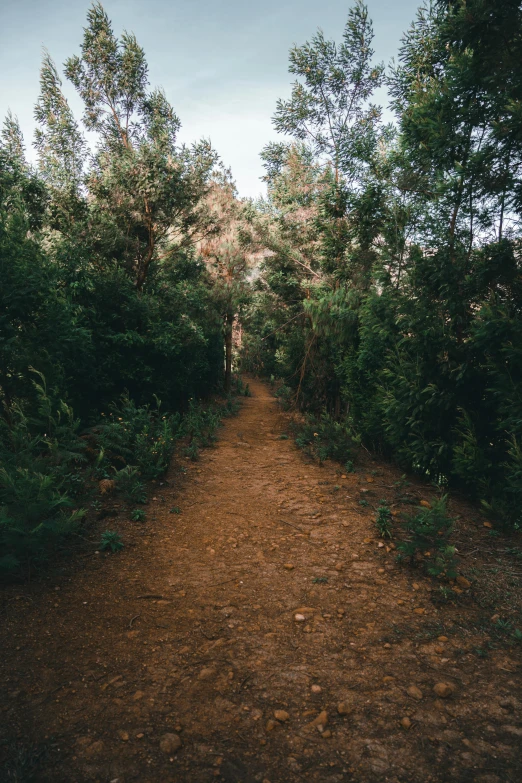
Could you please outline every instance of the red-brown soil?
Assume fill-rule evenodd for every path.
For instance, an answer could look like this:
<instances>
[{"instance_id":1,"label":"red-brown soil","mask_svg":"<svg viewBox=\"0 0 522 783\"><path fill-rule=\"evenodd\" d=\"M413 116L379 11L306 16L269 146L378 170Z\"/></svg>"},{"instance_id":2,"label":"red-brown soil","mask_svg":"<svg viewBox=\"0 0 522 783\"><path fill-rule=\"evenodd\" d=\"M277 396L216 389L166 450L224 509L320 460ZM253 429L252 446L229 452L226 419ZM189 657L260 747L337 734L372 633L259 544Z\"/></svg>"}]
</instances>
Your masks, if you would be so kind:
<instances>
[{"instance_id":1,"label":"red-brown soil","mask_svg":"<svg viewBox=\"0 0 522 783\"><path fill-rule=\"evenodd\" d=\"M60 782L204 783L214 780L275 783L365 781L516 783L522 780L521 646L493 632L492 614L512 620L519 608L521 563L507 556L470 507L454 501L451 511L463 514L457 530L463 573L472 584L441 603L439 583L396 563L395 554L379 541L374 521L376 505L385 497L395 510L410 510L398 500L396 469L368 460L344 478L340 466L312 464L289 439L279 439L289 423L265 385L252 380L253 397L245 399L240 415L226 421L216 448L206 450L182 480L175 464L147 507L148 522L112 521L127 543L123 552L80 560L31 584L3 589L1 610L0 750L5 780ZM418 499L430 499L432 490L414 482L409 491ZM442 699L432 688L449 683L451 694Z\"/></svg>"}]
</instances>

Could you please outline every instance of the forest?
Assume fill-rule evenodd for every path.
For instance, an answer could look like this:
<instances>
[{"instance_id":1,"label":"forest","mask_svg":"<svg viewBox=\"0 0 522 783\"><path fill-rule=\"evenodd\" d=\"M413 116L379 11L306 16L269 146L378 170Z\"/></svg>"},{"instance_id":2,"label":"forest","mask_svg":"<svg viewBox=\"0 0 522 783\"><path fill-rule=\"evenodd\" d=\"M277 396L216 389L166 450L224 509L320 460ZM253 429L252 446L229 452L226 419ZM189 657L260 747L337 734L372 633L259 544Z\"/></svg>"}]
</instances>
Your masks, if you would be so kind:
<instances>
[{"instance_id":1,"label":"forest","mask_svg":"<svg viewBox=\"0 0 522 783\"><path fill-rule=\"evenodd\" d=\"M19 120L7 110L0 135L0 783L210 783L515 783L522 780L520 660L522 631L522 6L519 0L433 0L420 7L391 64L376 61L371 13L362 0L354 1L335 40L319 29L289 51L288 90L273 108L274 139L261 150L264 196L244 199L211 140L180 142L181 119L165 90L152 84L145 52L132 32L117 33L99 1L89 7L80 48L60 67L44 49L33 139L24 139ZM65 95L74 93L84 113L77 117Z\"/></svg>"},{"instance_id":2,"label":"forest","mask_svg":"<svg viewBox=\"0 0 522 783\"><path fill-rule=\"evenodd\" d=\"M184 429L183 414L216 392L231 394L234 323L241 321L242 345L233 362L244 369L278 381L280 400L322 425L326 442L340 426L348 439L443 488L466 493L509 532L522 525L522 297L520 259L521 158L520 111L522 96L520 7L516 1L438 2L422 9L403 39L396 63L388 69L373 60L372 23L362 2L352 6L340 42L328 41L321 32L290 51L291 97L278 102L272 121L282 140L262 149L267 196L257 201L238 199L232 176L208 141L183 146L176 141L180 121L164 93L149 84L145 54L131 33L118 39L101 4L90 8L80 54L67 59L63 76L73 84L85 106L80 124L62 93L62 77L48 52L44 56L35 111L37 166L28 164L18 121L8 112L3 125L0 150L0 257L2 283L0 385L0 556L2 572L17 571L83 525L85 488L93 478L131 484L162 474ZM385 125L372 93L386 85L397 121ZM88 147L85 130L96 140Z\"/></svg>"}]
</instances>

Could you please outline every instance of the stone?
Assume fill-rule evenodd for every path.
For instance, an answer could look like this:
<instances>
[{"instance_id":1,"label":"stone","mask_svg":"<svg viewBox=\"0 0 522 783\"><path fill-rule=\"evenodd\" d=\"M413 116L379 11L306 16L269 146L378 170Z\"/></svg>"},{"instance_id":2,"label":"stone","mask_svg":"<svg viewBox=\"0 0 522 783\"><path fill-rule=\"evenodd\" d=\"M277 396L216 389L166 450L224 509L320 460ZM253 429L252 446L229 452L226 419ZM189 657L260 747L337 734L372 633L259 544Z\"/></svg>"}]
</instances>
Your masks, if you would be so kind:
<instances>
[{"instance_id":1,"label":"stone","mask_svg":"<svg viewBox=\"0 0 522 783\"><path fill-rule=\"evenodd\" d=\"M410 729L412 725L412 720L408 717L403 717L401 720L401 726L405 729Z\"/></svg>"},{"instance_id":2,"label":"stone","mask_svg":"<svg viewBox=\"0 0 522 783\"><path fill-rule=\"evenodd\" d=\"M335 566L335 570L339 572L343 570L344 564L341 562L337 562Z\"/></svg>"},{"instance_id":3,"label":"stone","mask_svg":"<svg viewBox=\"0 0 522 783\"><path fill-rule=\"evenodd\" d=\"M119 730L118 733L119 738L123 741L127 741L129 740L129 736L128 732L121 730Z\"/></svg>"},{"instance_id":4,"label":"stone","mask_svg":"<svg viewBox=\"0 0 522 783\"><path fill-rule=\"evenodd\" d=\"M444 643L449 641L448 637L443 635L442 635L438 637L438 641Z\"/></svg>"},{"instance_id":5,"label":"stone","mask_svg":"<svg viewBox=\"0 0 522 783\"><path fill-rule=\"evenodd\" d=\"M144 696L144 692L140 690L139 690L135 692L132 698L135 701L141 700Z\"/></svg>"},{"instance_id":6,"label":"stone","mask_svg":"<svg viewBox=\"0 0 522 783\"><path fill-rule=\"evenodd\" d=\"M276 720L280 722L284 722L288 721L290 717L288 713L284 710L275 710L274 712L274 716Z\"/></svg>"},{"instance_id":7,"label":"stone","mask_svg":"<svg viewBox=\"0 0 522 783\"><path fill-rule=\"evenodd\" d=\"M423 698L423 694L421 690L415 685L410 685L407 690L407 694L411 697L417 700L421 700Z\"/></svg>"},{"instance_id":8,"label":"stone","mask_svg":"<svg viewBox=\"0 0 522 783\"><path fill-rule=\"evenodd\" d=\"M216 669L211 667L207 667L202 669L199 674L198 679L203 680L212 678L216 673Z\"/></svg>"},{"instance_id":9,"label":"stone","mask_svg":"<svg viewBox=\"0 0 522 783\"><path fill-rule=\"evenodd\" d=\"M297 613L294 616L294 620L297 622L304 622L306 621L306 617L303 614Z\"/></svg>"},{"instance_id":10,"label":"stone","mask_svg":"<svg viewBox=\"0 0 522 783\"><path fill-rule=\"evenodd\" d=\"M455 689L453 685L449 683L444 682L440 682L433 687L433 691L438 697L442 698L446 698L452 695Z\"/></svg>"},{"instance_id":11,"label":"stone","mask_svg":"<svg viewBox=\"0 0 522 783\"><path fill-rule=\"evenodd\" d=\"M265 728L267 732L272 731L276 726L277 725L275 721L271 719L269 719L266 724Z\"/></svg>"},{"instance_id":12,"label":"stone","mask_svg":"<svg viewBox=\"0 0 522 783\"><path fill-rule=\"evenodd\" d=\"M352 710L351 709L350 705L345 702L340 702L337 706L337 711L339 715L344 716L350 714Z\"/></svg>"},{"instance_id":13,"label":"stone","mask_svg":"<svg viewBox=\"0 0 522 783\"><path fill-rule=\"evenodd\" d=\"M413 610L414 613L418 615L422 615L425 613L425 609L421 607L418 607Z\"/></svg>"},{"instance_id":14,"label":"stone","mask_svg":"<svg viewBox=\"0 0 522 783\"><path fill-rule=\"evenodd\" d=\"M319 714L310 724L318 728L320 727L324 728L328 723L328 713L324 710L319 713Z\"/></svg>"},{"instance_id":15,"label":"stone","mask_svg":"<svg viewBox=\"0 0 522 783\"><path fill-rule=\"evenodd\" d=\"M322 733L322 737L325 739L330 738L332 735L331 731L327 729L328 730L323 731Z\"/></svg>"},{"instance_id":16,"label":"stone","mask_svg":"<svg viewBox=\"0 0 522 783\"><path fill-rule=\"evenodd\" d=\"M464 589L469 589L471 586L471 582L463 576L459 575L456 577L456 581L459 586Z\"/></svg>"},{"instance_id":17,"label":"stone","mask_svg":"<svg viewBox=\"0 0 522 783\"><path fill-rule=\"evenodd\" d=\"M392 683L395 681L395 677L393 676L388 676L390 675L383 677L383 683L386 684Z\"/></svg>"},{"instance_id":18,"label":"stone","mask_svg":"<svg viewBox=\"0 0 522 783\"><path fill-rule=\"evenodd\" d=\"M321 686L317 684L313 684L311 687L311 689L312 693L317 694L321 693L322 691L322 690Z\"/></svg>"},{"instance_id":19,"label":"stone","mask_svg":"<svg viewBox=\"0 0 522 783\"><path fill-rule=\"evenodd\" d=\"M171 754L176 752L180 749L182 744L180 738L177 734L171 733L166 733L161 737L160 742L160 748L163 752L167 754Z\"/></svg>"},{"instance_id":20,"label":"stone","mask_svg":"<svg viewBox=\"0 0 522 783\"><path fill-rule=\"evenodd\" d=\"M296 567L291 563L286 563L285 565L284 563L284 568L287 570L292 570Z\"/></svg>"},{"instance_id":21,"label":"stone","mask_svg":"<svg viewBox=\"0 0 522 783\"><path fill-rule=\"evenodd\" d=\"M431 505L429 501L425 500L421 500L420 502L420 506L427 508L431 508Z\"/></svg>"}]
</instances>

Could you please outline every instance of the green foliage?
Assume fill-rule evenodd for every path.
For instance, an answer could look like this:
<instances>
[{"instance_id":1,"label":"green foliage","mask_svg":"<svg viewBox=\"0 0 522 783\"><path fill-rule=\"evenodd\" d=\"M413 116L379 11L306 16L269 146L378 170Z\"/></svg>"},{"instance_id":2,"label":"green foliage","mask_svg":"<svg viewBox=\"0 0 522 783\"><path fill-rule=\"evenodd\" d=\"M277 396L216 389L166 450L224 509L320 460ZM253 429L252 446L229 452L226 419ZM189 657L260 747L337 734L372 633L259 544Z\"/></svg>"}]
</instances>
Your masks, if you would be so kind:
<instances>
[{"instance_id":1,"label":"green foliage","mask_svg":"<svg viewBox=\"0 0 522 783\"><path fill-rule=\"evenodd\" d=\"M99 548L103 551L108 551L115 553L123 549L125 547L120 535L116 532L107 530L102 533Z\"/></svg>"},{"instance_id":2,"label":"green foliage","mask_svg":"<svg viewBox=\"0 0 522 783\"><path fill-rule=\"evenodd\" d=\"M96 427L97 442L105 454L105 462L114 465L118 463L131 463L137 468L137 474L146 480L156 478L163 474L168 466L175 447L176 441L180 434L181 415L162 413L160 401L155 397L155 405L138 406L129 398L128 394L124 394L119 402L111 405L109 414L105 418L105 423Z\"/></svg>"},{"instance_id":3,"label":"green foliage","mask_svg":"<svg viewBox=\"0 0 522 783\"><path fill-rule=\"evenodd\" d=\"M19 403L5 404L5 415L0 420L0 460L3 466L0 471L0 568L5 572L28 569L44 561L51 550L78 530L85 511L75 507L74 497L82 487L80 472L85 462L84 445L77 433L79 422L74 419L72 411L63 400L57 400L48 394L44 377L39 375L40 383L33 381L35 401L31 417L27 414Z\"/></svg>"},{"instance_id":4,"label":"green foliage","mask_svg":"<svg viewBox=\"0 0 522 783\"><path fill-rule=\"evenodd\" d=\"M340 462L345 462L350 455L353 447L353 439L347 424L336 421L327 413L323 413L319 418L308 415L303 423L294 425L296 445L321 462L330 459Z\"/></svg>"},{"instance_id":5,"label":"green foliage","mask_svg":"<svg viewBox=\"0 0 522 783\"><path fill-rule=\"evenodd\" d=\"M391 512L387 504L386 500L381 500L380 504L377 510L376 524L380 537L385 538L392 538L392 521Z\"/></svg>"},{"instance_id":6,"label":"green foliage","mask_svg":"<svg viewBox=\"0 0 522 783\"><path fill-rule=\"evenodd\" d=\"M132 521L142 522L146 520L146 514L144 510L139 508L137 508L132 511L131 516Z\"/></svg>"},{"instance_id":7,"label":"green foliage","mask_svg":"<svg viewBox=\"0 0 522 783\"><path fill-rule=\"evenodd\" d=\"M420 507L415 515L411 515L404 521L404 529L407 537L397 545L400 560L408 560L412 564L421 563L429 574L436 577L455 578L456 574L456 551L454 546L450 545L449 540L453 529L454 519L447 516L446 508L447 498L444 496L433 503L431 508Z\"/></svg>"},{"instance_id":8,"label":"green foliage","mask_svg":"<svg viewBox=\"0 0 522 783\"><path fill-rule=\"evenodd\" d=\"M145 485L140 479L140 473L136 466L127 465L114 473L114 480L119 491L121 491L125 499L129 503L139 503L143 504L147 502L147 497Z\"/></svg>"},{"instance_id":9,"label":"green foliage","mask_svg":"<svg viewBox=\"0 0 522 783\"><path fill-rule=\"evenodd\" d=\"M320 31L311 41L290 51L290 70L296 77L290 99L278 101L273 125L290 139L269 145L263 152L269 196L251 215L252 239L267 249L248 314L243 360L253 371L281 378L282 401L316 415L324 409L338 422L348 415L363 444L443 488L458 488L481 503L504 530L518 531L522 525L522 403L522 310L520 210L522 206L520 118L522 14L518 3L489 0L440 1L421 8L415 22L403 37L398 59L387 80L398 122L396 129L380 124L380 110L371 104L371 91L382 80L382 68L371 64L371 27L366 8L358 2L350 11L342 42L328 41Z\"/></svg>"}]
</instances>

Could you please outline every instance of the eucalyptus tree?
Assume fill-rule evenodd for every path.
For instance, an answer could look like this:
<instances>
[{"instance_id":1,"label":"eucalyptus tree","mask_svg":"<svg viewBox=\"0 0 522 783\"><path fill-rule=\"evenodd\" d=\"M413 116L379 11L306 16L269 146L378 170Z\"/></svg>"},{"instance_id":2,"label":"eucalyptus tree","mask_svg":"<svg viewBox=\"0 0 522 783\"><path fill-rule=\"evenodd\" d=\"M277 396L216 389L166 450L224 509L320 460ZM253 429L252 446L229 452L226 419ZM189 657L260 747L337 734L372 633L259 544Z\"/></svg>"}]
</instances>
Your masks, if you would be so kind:
<instances>
[{"instance_id":1,"label":"eucalyptus tree","mask_svg":"<svg viewBox=\"0 0 522 783\"><path fill-rule=\"evenodd\" d=\"M45 54L41 77L41 93L35 112L39 125L36 141L42 171L54 191L70 194L88 193L89 213L88 242L112 250L112 257L128 271L139 291L143 288L153 263L168 261L182 246L192 244L201 236L219 229L203 205L217 157L209 142L203 141L190 147L178 144L179 119L162 91L150 88L145 54L133 34L124 32L120 39L115 35L107 14L98 2L89 9L80 54L66 60L65 73L76 89L84 104L83 124L95 139L92 160L62 91L58 73L49 56Z\"/></svg>"},{"instance_id":2,"label":"eucalyptus tree","mask_svg":"<svg viewBox=\"0 0 522 783\"><path fill-rule=\"evenodd\" d=\"M252 270L252 254L242 235L245 221L244 214L244 205L238 200L236 188L229 171L222 170L215 173L211 188L206 199L209 212L221 227L219 234L210 233L198 242L198 250L204 260L212 281L212 296L213 302L222 319L225 348L224 390L230 394L231 388L233 353L233 331L238 317L249 299L250 294L249 275Z\"/></svg>"}]
</instances>

